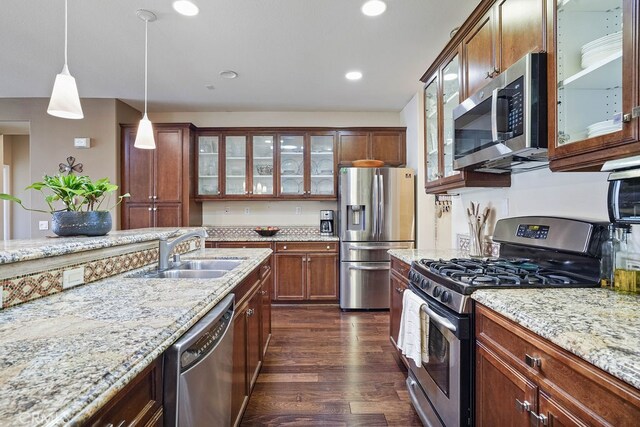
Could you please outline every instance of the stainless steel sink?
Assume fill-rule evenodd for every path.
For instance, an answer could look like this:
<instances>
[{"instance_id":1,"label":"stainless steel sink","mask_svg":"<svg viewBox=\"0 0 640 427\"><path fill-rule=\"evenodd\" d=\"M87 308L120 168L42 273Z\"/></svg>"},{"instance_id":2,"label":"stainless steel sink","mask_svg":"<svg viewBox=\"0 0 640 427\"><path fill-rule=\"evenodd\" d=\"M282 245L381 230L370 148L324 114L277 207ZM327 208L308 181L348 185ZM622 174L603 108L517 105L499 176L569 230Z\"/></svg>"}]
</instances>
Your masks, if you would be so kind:
<instances>
[{"instance_id":1,"label":"stainless steel sink","mask_svg":"<svg viewBox=\"0 0 640 427\"><path fill-rule=\"evenodd\" d=\"M147 273L140 277L147 278L170 278L175 279L179 278L190 279L209 279L218 278L223 276L228 273L228 270L188 270L172 269L158 272Z\"/></svg>"},{"instance_id":2,"label":"stainless steel sink","mask_svg":"<svg viewBox=\"0 0 640 427\"><path fill-rule=\"evenodd\" d=\"M186 261L171 270L223 270L228 271L233 269L242 263L242 260L232 259L212 259L208 260L196 260Z\"/></svg>"}]
</instances>

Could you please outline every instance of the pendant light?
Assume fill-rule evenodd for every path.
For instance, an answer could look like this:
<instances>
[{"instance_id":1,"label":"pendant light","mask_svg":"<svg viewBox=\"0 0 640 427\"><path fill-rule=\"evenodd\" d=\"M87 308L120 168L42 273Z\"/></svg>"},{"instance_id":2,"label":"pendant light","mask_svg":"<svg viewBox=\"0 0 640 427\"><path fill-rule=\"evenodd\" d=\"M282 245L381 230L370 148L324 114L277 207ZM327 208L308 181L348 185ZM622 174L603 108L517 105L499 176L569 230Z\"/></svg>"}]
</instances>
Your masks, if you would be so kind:
<instances>
[{"instance_id":1,"label":"pendant light","mask_svg":"<svg viewBox=\"0 0 640 427\"><path fill-rule=\"evenodd\" d=\"M82 119L84 117L78 93L76 82L74 77L70 75L67 63L68 39L68 15L67 0L65 0L65 35L64 58L64 65L62 71L56 77L47 111L47 113L53 116L69 119Z\"/></svg>"},{"instance_id":2,"label":"pendant light","mask_svg":"<svg viewBox=\"0 0 640 427\"><path fill-rule=\"evenodd\" d=\"M156 20L157 19L155 14L147 10L139 9L136 13L139 18L145 21L145 84L144 107L144 114L139 124L134 144L134 148L147 149L156 149L152 124L148 118L147 113L147 97L148 55L148 23Z\"/></svg>"}]
</instances>

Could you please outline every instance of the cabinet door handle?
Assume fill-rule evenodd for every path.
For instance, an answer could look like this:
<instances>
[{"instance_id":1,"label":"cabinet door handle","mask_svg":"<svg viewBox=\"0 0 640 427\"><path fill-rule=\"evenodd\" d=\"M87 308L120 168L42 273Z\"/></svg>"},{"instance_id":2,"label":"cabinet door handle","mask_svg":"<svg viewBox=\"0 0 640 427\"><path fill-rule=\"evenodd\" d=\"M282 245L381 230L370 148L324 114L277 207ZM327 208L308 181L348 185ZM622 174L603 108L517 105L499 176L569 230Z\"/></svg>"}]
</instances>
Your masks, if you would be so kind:
<instances>
[{"instance_id":1,"label":"cabinet door handle","mask_svg":"<svg viewBox=\"0 0 640 427\"><path fill-rule=\"evenodd\" d=\"M154 200L158 198L157 194L156 196L155 194L153 197Z\"/></svg>"},{"instance_id":2,"label":"cabinet door handle","mask_svg":"<svg viewBox=\"0 0 640 427\"><path fill-rule=\"evenodd\" d=\"M523 401L518 400L520 399L516 399L516 410L517 410L522 413L531 411L531 406L529 402L525 400Z\"/></svg>"},{"instance_id":3,"label":"cabinet door handle","mask_svg":"<svg viewBox=\"0 0 640 427\"><path fill-rule=\"evenodd\" d=\"M254 309L247 309L246 313L247 317L250 317L254 315Z\"/></svg>"},{"instance_id":4,"label":"cabinet door handle","mask_svg":"<svg viewBox=\"0 0 640 427\"><path fill-rule=\"evenodd\" d=\"M493 68L492 77L494 77L500 74L500 69L496 67Z\"/></svg>"},{"instance_id":5,"label":"cabinet door handle","mask_svg":"<svg viewBox=\"0 0 640 427\"><path fill-rule=\"evenodd\" d=\"M540 368L542 364L542 362L541 358L531 356L527 353L525 356L525 363L529 366L533 368Z\"/></svg>"},{"instance_id":6,"label":"cabinet door handle","mask_svg":"<svg viewBox=\"0 0 640 427\"><path fill-rule=\"evenodd\" d=\"M402 294L404 291L405 290L399 287L394 289L397 291L395 292L399 292L397 293Z\"/></svg>"},{"instance_id":7,"label":"cabinet door handle","mask_svg":"<svg viewBox=\"0 0 640 427\"><path fill-rule=\"evenodd\" d=\"M150 195L150 196L147 197L151 200L152 198L153 200L153 196Z\"/></svg>"},{"instance_id":8,"label":"cabinet door handle","mask_svg":"<svg viewBox=\"0 0 640 427\"><path fill-rule=\"evenodd\" d=\"M485 77L485 79L488 79L492 77L492 73L488 71L487 70Z\"/></svg>"},{"instance_id":9,"label":"cabinet door handle","mask_svg":"<svg viewBox=\"0 0 640 427\"><path fill-rule=\"evenodd\" d=\"M262 290L261 293L263 295L267 295L268 293L268 291L264 290Z\"/></svg>"},{"instance_id":10,"label":"cabinet door handle","mask_svg":"<svg viewBox=\"0 0 640 427\"><path fill-rule=\"evenodd\" d=\"M147 209L150 211L152 211L152 208L150 207Z\"/></svg>"},{"instance_id":11,"label":"cabinet door handle","mask_svg":"<svg viewBox=\"0 0 640 427\"><path fill-rule=\"evenodd\" d=\"M538 426L546 426L550 423L548 423L548 419L545 415L541 414L536 414L535 412L531 411L530 413L530 417L531 425Z\"/></svg>"},{"instance_id":12,"label":"cabinet door handle","mask_svg":"<svg viewBox=\"0 0 640 427\"><path fill-rule=\"evenodd\" d=\"M157 211L157 207L155 207L154 206L153 211Z\"/></svg>"},{"instance_id":13,"label":"cabinet door handle","mask_svg":"<svg viewBox=\"0 0 640 427\"><path fill-rule=\"evenodd\" d=\"M221 193L220 189L219 191L218 189L217 194L220 195Z\"/></svg>"}]
</instances>

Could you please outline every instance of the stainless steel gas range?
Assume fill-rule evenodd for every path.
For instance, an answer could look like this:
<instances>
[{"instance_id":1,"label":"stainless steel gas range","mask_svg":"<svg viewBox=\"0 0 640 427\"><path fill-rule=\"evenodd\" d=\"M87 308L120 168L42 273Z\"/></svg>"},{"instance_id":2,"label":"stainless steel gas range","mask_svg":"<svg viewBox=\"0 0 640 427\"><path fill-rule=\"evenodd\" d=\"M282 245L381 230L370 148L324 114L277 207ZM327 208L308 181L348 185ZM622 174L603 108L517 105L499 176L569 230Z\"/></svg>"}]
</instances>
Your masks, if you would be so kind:
<instances>
[{"instance_id":1,"label":"stainless steel gas range","mask_svg":"<svg viewBox=\"0 0 640 427\"><path fill-rule=\"evenodd\" d=\"M476 258L460 258L448 260L423 259L413 263L409 275L411 290L425 301L421 308L428 318L428 358L418 367L410 360L407 384L412 402L425 426L473 426L474 354L474 333L473 310L470 296L476 289L495 288L599 287L599 254L601 243L606 237L607 224L563 218L530 216L502 219L496 224L493 239L501 244L499 258L480 259Z\"/></svg>"}]
</instances>

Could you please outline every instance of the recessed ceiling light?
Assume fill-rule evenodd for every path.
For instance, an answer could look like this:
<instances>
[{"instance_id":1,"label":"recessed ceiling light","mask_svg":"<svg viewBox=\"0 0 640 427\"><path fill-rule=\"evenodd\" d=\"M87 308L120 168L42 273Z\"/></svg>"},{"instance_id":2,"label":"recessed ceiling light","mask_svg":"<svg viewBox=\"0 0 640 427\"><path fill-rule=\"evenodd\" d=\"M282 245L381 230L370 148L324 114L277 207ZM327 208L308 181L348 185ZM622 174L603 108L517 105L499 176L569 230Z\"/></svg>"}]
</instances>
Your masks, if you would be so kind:
<instances>
[{"instance_id":1,"label":"recessed ceiling light","mask_svg":"<svg viewBox=\"0 0 640 427\"><path fill-rule=\"evenodd\" d=\"M188 0L178 0L173 2L173 6L174 10L183 15L188 16L196 16L199 12L199 8L195 4Z\"/></svg>"},{"instance_id":2,"label":"recessed ceiling light","mask_svg":"<svg viewBox=\"0 0 640 427\"><path fill-rule=\"evenodd\" d=\"M221 71L219 74L222 78L229 79L234 79L238 77L238 73L234 71L230 70L223 70L225 71Z\"/></svg>"},{"instance_id":3,"label":"recessed ceiling light","mask_svg":"<svg viewBox=\"0 0 640 427\"><path fill-rule=\"evenodd\" d=\"M362 78L362 73L358 71L351 71L347 73L346 73L345 77L349 80L358 80Z\"/></svg>"},{"instance_id":4,"label":"recessed ceiling light","mask_svg":"<svg viewBox=\"0 0 640 427\"><path fill-rule=\"evenodd\" d=\"M445 75L444 73L443 79L446 81L450 81L457 80L458 76L456 73L446 73Z\"/></svg>"},{"instance_id":5,"label":"recessed ceiling light","mask_svg":"<svg viewBox=\"0 0 640 427\"><path fill-rule=\"evenodd\" d=\"M380 15L385 12L386 8L386 4L380 0L370 0L363 4L361 9L362 13L368 16L376 16Z\"/></svg>"}]
</instances>

